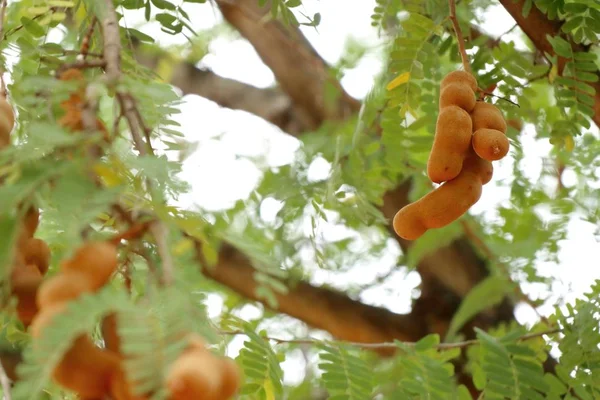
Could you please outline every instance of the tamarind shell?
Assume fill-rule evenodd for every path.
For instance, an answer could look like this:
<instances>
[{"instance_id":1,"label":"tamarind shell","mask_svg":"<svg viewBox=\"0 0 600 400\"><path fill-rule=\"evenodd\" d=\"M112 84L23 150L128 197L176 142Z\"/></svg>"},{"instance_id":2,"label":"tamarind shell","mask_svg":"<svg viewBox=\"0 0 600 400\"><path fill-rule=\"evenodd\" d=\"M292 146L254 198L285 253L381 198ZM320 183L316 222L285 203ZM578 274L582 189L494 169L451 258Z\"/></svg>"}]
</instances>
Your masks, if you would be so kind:
<instances>
[{"instance_id":1,"label":"tamarind shell","mask_svg":"<svg viewBox=\"0 0 600 400\"><path fill-rule=\"evenodd\" d=\"M487 129L483 128L476 131L473 136L472 145L474 150L480 158L490 161L496 161L501 159L507 155L510 145L508 138L500 131L493 129Z\"/></svg>"},{"instance_id":2,"label":"tamarind shell","mask_svg":"<svg viewBox=\"0 0 600 400\"><path fill-rule=\"evenodd\" d=\"M478 86L476 78L471 74L465 71L456 70L451 72L445 76L442 80L440 84L440 89L444 88L448 85L453 83L457 83L465 85L469 87L473 92L477 91Z\"/></svg>"},{"instance_id":3,"label":"tamarind shell","mask_svg":"<svg viewBox=\"0 0 600 400\"><path fill-rule=\"evenodd\" d=\"M203 399L208 400L223 400L220 396L223 373L218 359L210 352L194 350L182 354L170 367L166 379L166 386L170 395L167 397L171 400Z\"/></svg>"},{"instance_id":4,"label":"tamarind shell","mask_svg":"<svg viewBox=\"0 0 600 400\"><path fill-rule=\"evenodd\" d=\"M76 250L72 257L61 264L62 272L80 272L86 275L92 284L93 289L98 289L105 285L117 268L118 261L117 256L117 248L113 245L107 242L88 242Z\"/></svg>"},{"instance_id":5,"label":"tamarind shell","mask_svg":"<svg viewBox=\"0 0 600 400\"><path fill-rule=\"evenodd\" d=\"M428 229L444 227L459 218L468 211L470 207L476 203L481 196L483 183L489 175L488 163L475 155L471 153L464 163L463 169L455 179L446 182L420 199L400 209L394 217L393 226L396 233L405 240L415 240L424 234Z\"/></svg>"},{"instance_id":6,"label":"tamarind shell","mask_svg":"<svg viewBox=\"0 0 600 400\"><path fill-rule=\"evenodd\" d=\"M30 238L24 243L24 247L22 250L26 263L36 265L42 275L45 275L49 267L51 255L51 251L46 242L40 239L36 238Z\"/></svg>"},{"instance_id":7,"label":"tamarind shell","mask_svg":"<svg viewBox=\"0 0 600 400\"><path fill-rule=\"evenodd\" d=\"M58 274L47 280L44 283L40 288L37 295L37 305L42 309L60 304L66 303L75 299L87 292L91 292L94 290L93 281L81 272L69 271L71 272Z\"/></svg>"},{"instance_id":8,"label":"tamarind shell","mask_svg":"<svg viewBox=\"0 0 600 400\"><path fill-rule=\"evenodd\" d=\"M435 135L427 165L427 172L428 176L432 182L439 183L453 179L458 176L462 168L463 162L471 146L472 128L471 116L464 110L456 106L449 106L442 109L438 116Z\"/></svg>"},{"instance_id":9,"label":"tamarind shell","mask_svg":"<svg viewBox=\"0 0 600 400\"><path fill-rule=\"evenodd\" d=\"M482 129L495 129L505 134L507 130L507 124L499 108L492 104L481 101L477 101L471 113L473 132Z\"/></svg>"},{"instance_id":10,"label":"tamarind shell","mask_svg":"<svg viewBox=\"0 0 600 400\"><path fill-rule=\"evenodd\" d=\"M439 106L440 110L451 105L453 105L461 108L468 112L471 112L475 106L476 102L475 93L467 84L461 83L450 83L441 90L440 95Z\"/></svg>"},{"instance_id":11,"label":"tamarind shell","mask_svg":"<svg viewBox=\"0 0 600 400\"><path fill-rule=\"evenodd\" d=\"M119 368L119 360L117 356L108 351L105 351L96 346L86 334L76 339L72 347L68 350L59 364L57 365L52 374L53 380L61 386L77 393L84 398L104 398L110 393L111 383L111 378L115 370Z\"/></svg>"}]
</instances>

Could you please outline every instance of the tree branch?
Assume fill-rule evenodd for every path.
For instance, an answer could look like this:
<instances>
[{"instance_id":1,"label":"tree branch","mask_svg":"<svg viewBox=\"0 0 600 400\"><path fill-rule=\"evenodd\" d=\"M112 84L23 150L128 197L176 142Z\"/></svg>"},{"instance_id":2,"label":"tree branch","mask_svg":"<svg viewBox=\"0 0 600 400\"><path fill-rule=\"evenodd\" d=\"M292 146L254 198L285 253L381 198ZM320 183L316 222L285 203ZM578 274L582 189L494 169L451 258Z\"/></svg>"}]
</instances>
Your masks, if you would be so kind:
<instances>
[{"instance_id":1,"label":"tree branch","mask_svg":"<svg viewBox=\"0 0 600 400\"><path fill-rule=\"evenodd\" d=\"M516 2L512 0L500 0L500 2L513 18L539 51L552 55L556 55L546 35L554 36L559 35L561 31L562 22L550 20L533 4L526 18L523 15L524 2L520 1ZM600 81L588 83L593 86L595 90L594 116L592 118L595 124L600 128ZM558 73L562 74L565 65L568 60L562 57L558 57ZM579 52L583 52L588 51L584 47L573 42L567 37L574 51Z\"/></svg>"},{"instance_id":2,"label":"tree branch","mask_svg":"<svg viewBox=\"0 0 600 400\"><path fill-rule=\"evenodd\" d=\"M289 96L278 88L263 89L228 78L222 77L207 69L201 69L189 62L181 62L173 66L173 72L169 78L170 83L181 90L183 95L194 94L215 102L220 106L253 114L277 126L285 132L295 136L309 128L292 102ZM156 69L161 59L166 56L155 51L149 52L136 39L132 40L136 61L152 70Z\"/></svg>"},{"instance_id":3,"label":"tree branch","mask_svg":"<svg viewBox=\"0 0 600 400\"><path fill-rule=\"evenodd\" d=\"M312 47L297 28L288 28L273 20L265 22L263 17L269 12L271 5L269 1L261 9L256 0L238 0L234 2L217 0L218 5L225 19L241 33L253 46L262 60L273 72L281 87L298 107L309 129L315 129L326 120L343 120L358 112L360 108L360 102L348 95L337 81L329 75L327 65ZM336 91L337 98L327 101L326 90L332 88Z\"/></svg>"},{"instance_id":4,"label":"tree branch","mask_svg":"<svg viewBox=\"0 0 600 400\"><path fill-rule=\"evenodd\" d=\"M312 327L325 330L338 339L363 343L377 343L395 340L410 341L417 340L427 333L427 328L419 315L410 314L406 315L397 314L382 308L371 306L349 298L344 294L328 289L316 287L304 282L292 283L288 282L289 291L285 295L275 294L279 305L277 310L305 322ZM266 303L255 295L258 284L254 277L255 271L246 257L233 247L226 245L220 250L217 264L210 268L202 256L201 244L196 241L196 254L204 268L202 273L249 299Z\"/></svg>"}]
</instances>

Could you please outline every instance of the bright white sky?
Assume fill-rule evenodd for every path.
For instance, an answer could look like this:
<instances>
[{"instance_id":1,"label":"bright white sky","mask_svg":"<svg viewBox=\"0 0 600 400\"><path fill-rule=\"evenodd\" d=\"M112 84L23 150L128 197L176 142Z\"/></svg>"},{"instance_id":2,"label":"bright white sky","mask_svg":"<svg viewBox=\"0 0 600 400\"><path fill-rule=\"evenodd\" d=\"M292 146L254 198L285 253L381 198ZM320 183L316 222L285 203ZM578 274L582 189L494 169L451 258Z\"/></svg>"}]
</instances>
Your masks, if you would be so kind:
<instances>
[{"instance_id":1,"label":"bright white sky","mask_svg":"<svg viewBox=\"0 0 600 400\"><path fill-rule=\"evenodd\" d=\"M227 209L238 199L245 198L258 182L260 173L253 163L235 156L264 156L270 165L281 165L290 162L298 145L297 141L260 119L244 112L224 109L212 102L197 96L186 96L181 115L177 117L188 140L199 142L198 148L185 163L182 177L192 185L192 192L180 202L189 207L200 206L209 210ZM335 63L341 56L345 41L351 36L359 40L373 45L374 51L355 69L347 73L341 83L352 96L361 98L367 94L381 66L377 54L380 41L370 23L370 16L375 4L374 0L367 0L351 2L347 0L304 0L302 12L309 15L319 11L323 18L317 32L312 28L302 28L307 37L328 63ZM593 234L595 226L574 218L570 225L569 239L561 243L560 265L540 264L539 269L545 274L557 276L560 280L552 290L552 300L542 310L542 314L548 314L561 296L570 302L587 290L593 279L599 278L600 247ZM274 76L262 62L249 44L243 40L220 39L212 43L209 55L201 62L218 74L260 87L267 87L274 84ZM363 293L361 300L367 303L386 307L395 312L409 312L411 292L419 283L419 275L398 270L383 284ZM398 251L397 245L391 239L389 256L373 265L359 265L351 271L340 275L316 270L313 283L327 282L342 287L348 282L367 282L393 268ZM508 189L499 187L493 183L511 177L511 156L495 163L494 181L485 186L481 200L470 211L493 219L494 215L485 210L493 210L498 203L507 201L509 194ZM551 146L545 141L535 141L533 126L528 126L520 137L526 158L528 175L535 180L540 175L542 160ZM194 5L187 3L186 8L192 16L195 29L207 29L222 19L208 4ZM483 29L493 35L501 35L515 23L501 6L497 6L489 14ZM284 362L285 378L288 383L300 382L304 375L304 360L298 352ZM145 25L141 30L157 39L163 44L183 43L186 39L161 33L158 23ZM310 176L320 180L328 175L329 163L319 158L311 165ZM518 307L517 317L520 322L535 322L535 314L528 306ZM215 294L209 298L209 311L212 316L218 316L223 303ZM267 218L273 217L278 208L277 201L267 201L260 212ZM321 223L323 236L340 235L339 229ZM243 311L244 318L260 315L260 309L248 305ZM127 22L131 27L142 21L135 13L127 12ZM291 321L286 327L297 326L295 335L300 336L309 334L300 324ZM548 296L535 287L525 287L532 297ZM233 343L229 353L234 357L239 350L243 337ZM576 183L574 177L566 173L565 184L570 185ZM503 36L504 40L519 40L515 33ZM278 332L272 336L289 337L285 332Z\"/></svg>"}]
</instances>

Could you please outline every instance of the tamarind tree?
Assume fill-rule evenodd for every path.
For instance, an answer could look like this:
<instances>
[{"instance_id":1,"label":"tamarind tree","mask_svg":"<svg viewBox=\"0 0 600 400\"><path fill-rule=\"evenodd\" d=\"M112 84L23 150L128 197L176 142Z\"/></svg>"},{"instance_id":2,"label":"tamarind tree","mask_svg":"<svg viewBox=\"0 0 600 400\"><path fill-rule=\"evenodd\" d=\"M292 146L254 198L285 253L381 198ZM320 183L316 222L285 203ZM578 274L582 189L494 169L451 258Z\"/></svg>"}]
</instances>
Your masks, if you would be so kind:
<instances>
[{"instance_id":1,"label":"tamarind tree","mask_svg":"<svg viewBox=\"0 0 600 400\"><path fill-rule=\"evenodd\" d=\"M5 399L395 399L600 399L600 273L574 302L540 298L535 292L552 292L558 283L539 266L571 269L559 256L572 220L584 221L599 233L600 109L600 3L593 0L503 0L499 1L375 0L369 20L384 44L374 49L357 42L347 48L339 65L328 65L304 35L322 24L336 24L305 10L302 0L5 0L0 2L0 269L2 276L1 388ZM191 118L200 132L208 116L180 111L184 95L198 95L226 108L252 114L299 142L293 160L278 166L250 157L261 177L246 197L218 211L183 207L178 200L192 189L179 172L192 147L177 118ZM260 88L219 75L201 65L210 44L233 32L250 44L275 77L274 87ZM348 94L340 79L369 52L377 51L384 65L368 94L360 100ZM501 8L515 20L509 37L486 34L483 16ZM410 312L399 313L396 302L401 281L418 275L420 281L410 296ZM528 172L525 141L546 145L539 172ZM492 188L508 195L492 209L466 211ZM164 35L185 37L182 46L161 46L148 28L157 23ZM458 69L471 76L443 94L442 80ZM308 169L316 159L329 162L327 177L312 180ZM202 13L219 13L223 25L200 30ZM380 306L367 303L366 292L382 294ZM519 306L535 314L526 321L515 316ZM339 19L355 2L339 2ZM273 218L264 218L263 209L276 202ZM135 13L146 21L138 27L127 18ZM283 375L289 370L302 377L292 382ZM345 232L328 237L323 226Z\"/></svg>"}]
</instances>

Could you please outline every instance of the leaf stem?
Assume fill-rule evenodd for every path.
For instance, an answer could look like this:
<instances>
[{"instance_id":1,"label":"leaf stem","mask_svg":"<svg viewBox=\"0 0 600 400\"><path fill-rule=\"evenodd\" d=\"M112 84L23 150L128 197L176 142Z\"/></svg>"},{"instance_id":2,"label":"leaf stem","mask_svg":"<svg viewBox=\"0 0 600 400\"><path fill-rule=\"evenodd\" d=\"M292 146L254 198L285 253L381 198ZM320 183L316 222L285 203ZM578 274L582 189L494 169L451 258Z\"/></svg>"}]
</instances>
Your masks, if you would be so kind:
<instances>
[{"instance_id":1,"label":"leaf stem","mask_svg":"<svg viewBox=\"0 0 600 400\"><path fill-rule=\"evenodd\" d=\"M330 341L339 344L347 345L364 349L371 349L394 348L399 349L399 343L409 347L415 347L417 342L392 342L370 343L366 343L343 341ZM292 344L317 345L328 341L311 338L301 339L283 339L271 337L262 337L265 339L280 344ZM479 340L475 339L452 343L441 343L433 347L438 350L462 349L474 345L479 344ZM561 328L554 328L543 331L528 333L516 339L518 341L524 341L540 337L544 335L548 335L561 332ZM218 331L223 335L246 335L245 331L237 330L232 331Z\"/></svg>"}]
</instances>

